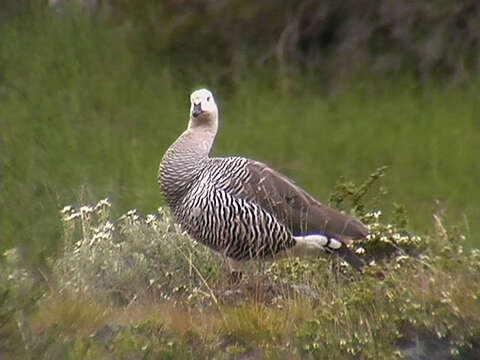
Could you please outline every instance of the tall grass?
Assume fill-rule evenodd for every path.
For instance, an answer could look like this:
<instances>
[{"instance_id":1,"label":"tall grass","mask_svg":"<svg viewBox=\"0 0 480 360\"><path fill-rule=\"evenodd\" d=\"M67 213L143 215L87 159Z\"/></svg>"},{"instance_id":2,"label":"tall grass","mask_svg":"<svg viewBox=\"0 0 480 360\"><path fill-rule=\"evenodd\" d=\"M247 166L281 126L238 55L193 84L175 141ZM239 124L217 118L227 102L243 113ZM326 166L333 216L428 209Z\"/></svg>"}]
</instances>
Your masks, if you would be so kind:
<instances>
[{"instance_id":1,"label":"tall grass","mask_svg":"<svg viewBox=\"0 0 480 360\"><path fill-rule=\"evenodd\" d=\"M384 184L390 194L381 200L371 197L370 207L387 207L393 200L405 203L411 211L412 228L417 231L428 231L437 198L449 213L449 218L475 234L479 232L478 179L478 84L456 85L433 84L421 85L411 76L379 80L373 77L355 79L342 85L337 92L328 92L315 74L289 79L289 88L279 86L286 83L273 71L258 71L231 87L222 82L206 64L197 64L193 55L190 69L175 69L174 61L161 55L147 59L142 44L136 43L128 26L120 26L110 19L97 18L93 23L88 16L65 12L60 15L40 12L33 16L20 17L3 25L0 58L2 65L1 100L2 104L0 229L2 250L20 244L31 259L39 259L56 249L60 232L57 210L74 201L89 202L108 195L120 213L131 207L149 213L163 203L156 182L157 165L164 151L186 126L189 92L199 86L209 86L215 93L221 110L221 132L214 152L218 155L239 154L265 161L289 175L321 200L326 201L338 178L342 176L357 182L379 166L389 165ZM164 44L158 43L158 55Z\"/></svg>"}]
</instances>

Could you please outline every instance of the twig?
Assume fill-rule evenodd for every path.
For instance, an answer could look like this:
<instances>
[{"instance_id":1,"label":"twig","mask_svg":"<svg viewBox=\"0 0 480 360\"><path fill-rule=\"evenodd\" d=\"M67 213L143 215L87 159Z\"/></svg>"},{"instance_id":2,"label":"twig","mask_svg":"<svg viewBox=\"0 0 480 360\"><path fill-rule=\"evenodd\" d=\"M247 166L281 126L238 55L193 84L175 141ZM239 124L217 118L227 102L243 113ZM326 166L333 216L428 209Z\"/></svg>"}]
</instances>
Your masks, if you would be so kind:
<instances>
[{"instance_id":1,"label":"twig","mask_svg":"<svg viewBox=\"0 0 480 360\"><path fill-rule=\"evenodd\" d=\"M179 246L175 244L175 245L177 249L184 258L189 264L190 267L195 270L195 271L200 278L203 283L210 293L211 296L214 301L221 316L224 322L226 322L226 320L220 308L219 302L212 289L208 284L206 280L203 276L200 271L193 262L191 258L187 256Z\"/></svg>"}]
</instances>

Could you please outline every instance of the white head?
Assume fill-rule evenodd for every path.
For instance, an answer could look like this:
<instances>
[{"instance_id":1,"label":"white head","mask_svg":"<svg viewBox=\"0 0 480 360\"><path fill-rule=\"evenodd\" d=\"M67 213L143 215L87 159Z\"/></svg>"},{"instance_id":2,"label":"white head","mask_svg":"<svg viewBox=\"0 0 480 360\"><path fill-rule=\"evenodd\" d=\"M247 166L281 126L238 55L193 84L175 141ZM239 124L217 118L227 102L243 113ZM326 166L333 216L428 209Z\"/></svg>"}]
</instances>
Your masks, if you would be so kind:
<instances>
[{"instance_id":1,"label":"white head","mask_svg":"<svg viewBox=\"0 0 480 360\"><path fill-rule=\"evenodd\" d=\"M209 126L214 125L216 126L218 119L218 109L212 94L209 90L205 89L200 89L193 92L190 97L191 104L190 113L190 122L189 127L205 125Z\"/></svg>"}]
</instances>

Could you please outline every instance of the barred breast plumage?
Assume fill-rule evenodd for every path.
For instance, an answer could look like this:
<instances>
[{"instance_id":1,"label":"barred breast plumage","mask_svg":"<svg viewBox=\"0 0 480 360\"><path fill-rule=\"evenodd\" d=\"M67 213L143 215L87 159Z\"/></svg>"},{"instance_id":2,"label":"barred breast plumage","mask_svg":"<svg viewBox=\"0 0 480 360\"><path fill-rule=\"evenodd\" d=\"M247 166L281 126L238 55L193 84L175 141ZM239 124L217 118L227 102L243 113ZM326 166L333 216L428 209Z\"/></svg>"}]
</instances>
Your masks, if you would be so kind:
<instances>
[{"instance_id":1,"label":"barred breast plumage","mask_svg":"<svg viewBox=\"0 0 480 360\"><path fill-rule=\"evenodd\" d=\"M190 236L227 257L235 271L241 261L253 259L269 259L287 254L317 254L320 249L335 253L360 271L365 263L347 247L348 241L365 237L369 233L364 225L357 220L319 203L291 180L260 162L240 157L210 158L209 154L218 128L218 110L210 90L201 89L192 93L189 125L187 129L169 148L161 161L159 171L159 181L162 191L175 218Z\"/></svg>"}]
</instances>

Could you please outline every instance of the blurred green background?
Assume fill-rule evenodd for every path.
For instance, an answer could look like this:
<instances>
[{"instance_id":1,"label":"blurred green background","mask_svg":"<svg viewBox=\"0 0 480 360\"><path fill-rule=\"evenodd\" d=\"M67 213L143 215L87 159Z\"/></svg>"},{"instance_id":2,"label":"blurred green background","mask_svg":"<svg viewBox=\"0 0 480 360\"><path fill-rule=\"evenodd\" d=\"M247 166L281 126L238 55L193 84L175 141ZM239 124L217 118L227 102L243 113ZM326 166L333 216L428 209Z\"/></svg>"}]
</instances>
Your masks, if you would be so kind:
<instances>
[{"instance_id":1,"label":"blurred green background","mask_svg":"<svg viewBox=\"0 0 480 360\"><path fill-rule=\"evenodd\" d=\"M0 55L1 146L0 159L0 250L20 245L31 261L41 261L56 251L62 234L58 212L66 204L90 202L109 196L119 214L133 207L146 214L163 204L156 181L156 170L163 153L186 126L190 92L202 85L214 90L221 113L221 128L214 153L218 155L243 155L264 161L288 175L325 203L340 176L358 184L379 166L390 166L382 183L386 196L370 195L368 206L372 209L382 208L388 218L394 203L404 203L411 217L410 229L421 233L430 232L433 212L443 211L450 224L478 239L479 226L479 84L478 80L480 8L478 1L349 1L247 2L238 0L212 1L71 1L7 0L0 5L1 32Z\"/></svg>"}]
</instances>

